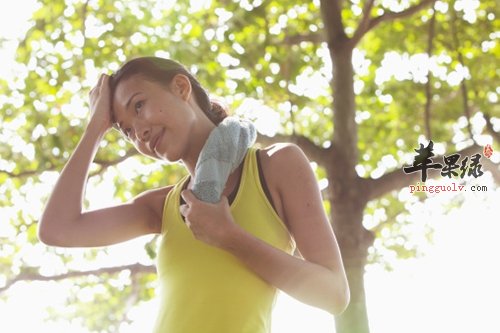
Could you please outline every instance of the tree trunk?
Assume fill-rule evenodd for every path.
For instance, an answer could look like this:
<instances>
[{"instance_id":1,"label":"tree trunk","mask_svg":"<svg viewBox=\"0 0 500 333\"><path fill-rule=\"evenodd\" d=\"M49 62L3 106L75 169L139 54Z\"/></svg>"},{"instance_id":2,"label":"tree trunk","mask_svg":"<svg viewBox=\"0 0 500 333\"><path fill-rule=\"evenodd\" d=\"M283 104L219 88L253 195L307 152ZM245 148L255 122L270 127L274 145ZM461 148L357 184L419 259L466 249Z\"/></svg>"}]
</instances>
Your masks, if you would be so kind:
<instances>
[{"instance_id":1,"label":"tree trunk","mask_svg":"<svg viewBox=\"0 0 500 333\"><path fill-rule=\"evenodd\" d=\"M329 45L332 67L333 116L334 130L331 149L326 167L329 180L332 225L337 236L350 287L351 297L350 304L344 313L336 318L336 333L369 333L368 319L365 299L364 280L364 269L368 253L368 249L373 243L374 238L371 232L367 231L362 224L364 210L368 201L367 192L362 185L361 179L355 171L355 167L358 162L357 133L357 125L355 121L355 114L356 110L354 88L354 71L352 65L352 54L353 46L350 40L344 35L339 35Z\"/></svg>"},{"instance_id":2,"label":"tree trunk","mask_svg":"<svg viewBox=\"0 0 500 333\"><path fill-rule=\"evenodd\" d=\"M335 318L336 330L337 333L369 333L369 329L364 284L364 271L369 247L373 244L374 239L371 233L363 228L361 224L363 212L363 207L352 207L345 209L345 202L341 200L335 204L336 208L332 214L332 219L340 222L338 227L339 245L341 248L344 265L349 283L351 297L349 305L345 312ZM337 212L342 209L341 213Z\"/></svg>"},{"instance_id":3,"label":"tree trunk","mask_svg":"<svg viewBox=\"0 0 500 333\"><path fill-rule=\"evenodd\" d=\"M347 274L351 290L351 299L349 307L347 308L345 312L335 318L336 332L339 333L369 333L369 328L364 287L364 264L357 263L353 262L354 263L345 263L345 267Z\"/></svg>"},{"instance_id":4,"label":"tree trunk","mask_svg":"<svg viewBox=\"0 0 500 333\"><path fill-rule=\"evenodd\" d=\"M331 218L333 227L338 238L338 242L341 249L342 257L348 280L351 294L350 303L345 312L335 318L336 330L337 333L369 333L369 329L364 286L364 270L368 253L368 248L373 244L374 238L373 234L362 226L362 222L364 209L367 201L362 188L357 180L352 180L341 183L336 181L340 188L344 187L346 191L335 191L335 185L331 186Z\"/></svg>"}]
</instances>

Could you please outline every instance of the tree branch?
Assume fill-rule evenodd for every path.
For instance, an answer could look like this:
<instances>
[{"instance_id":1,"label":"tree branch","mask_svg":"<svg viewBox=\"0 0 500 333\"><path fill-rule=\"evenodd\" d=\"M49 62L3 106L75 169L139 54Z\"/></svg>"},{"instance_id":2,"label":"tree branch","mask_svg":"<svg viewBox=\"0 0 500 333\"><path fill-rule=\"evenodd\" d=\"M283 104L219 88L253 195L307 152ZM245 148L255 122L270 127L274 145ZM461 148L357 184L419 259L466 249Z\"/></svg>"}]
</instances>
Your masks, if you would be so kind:
<instances>
[{"instance_id":1,"label":"tree branch","mask_svg":"<svg viewBox=\"0 0 500 333\"><path fill-rule=\"evenodd\" d=\"M369 27L371 10L372 10L374 2L374 0L367 0L363 8L363 16L352 38L352 41L354 45L356 45L366 33L368 31Z\"/></svg>"},{"instance_id":2,"label":"tree branch","mask_svg":"<svg viewBox=\"0 0 500 333\"><path fill-rule=\"evenodd\" d=\"M496 142L500 144L500 133L495 131L492 124L490 115L486 113L484 113L484 119L485 117L487 131L493 138Z\"/></svg>"},{"instance_id":3,"label":"tree branch","mask_svg":"<svg viewBox=\"0 0 500 333\"><path fill-rule=\"evenodd\" d=\"M404 174L402 167L388 173L377 179L367 179L365 178L360 180L361 186L367 189L368 195L368 200L376 199L394 190L398 190L413 183L419 179L420 174L418 173ZM456 152L461 155L471 155L479 151L482 152L482 147L475 144ZM483 163L486 169L494 174L495 178L495 167L498 174L498 168L491 162L482 160L481 163ZM439 175L436 171L428 175L431 179ZM441 159L442 161L443 156L436 156L432 158L435 160Z\"/></svg>"},{"instance_id":4,"label":"tree branch","mask_svg":"<svg viewBox=\"0 0 500 333\"><path fill-rule=\"evenodd\" d=\"M107 168L118 164L124 161L129 158L138 154L137 150L135 148L131 148L124 154L125 155L113 160L109 160L95 159L93 162L101 167L96 171L90 174L89 177L92 177L103 173ZM22 171L15 173L16 172L11 172L4 170L0 170L0 173L3 173L12 178L20 178L27 177L39 174L45 171L56 171L57 169L55 165L51 165L43 169L31 170Z\"/></svg>"},{"instance_id":5,"label":"tree branch","mask_svg":"<svg viewBox=\"0 0 500 333\"><path fill-rule=\"evenodd\" d=\"M83 37L84 37L82 49L84 49L86 44L87 44L87 40L85 23L86 19L87 19L88 13L89 0L87 0L82 4L81 13L81 27L80 31Z\"/></svg>"},{"instance_id":6,"label":"tree branch","mask_svg":"<svg viewBox=\"0 0 500 333\"><path fill-rule=\"evenodd\" d=\"M326 149L320 147L306 137L299 135L286 135L276 134L275 136L271 137L259 134L256 142L264 146L268 146L275 143L284 142L288 142L293 143L300 147L311 160L316 162L321 165L324 165L326 162L324 157Z\"/></svg>"},{"instance_id":7,"label":"tree branch","mask_svg":"<svg viewBox=\"0 0 500 333\"><path fill-rule=\"evenodd\" d=\"M325 29L327 36L327 41L330 48L334 45L336 40L341 39L347 38L345 32L341 14L341 9L340 0L320 0L320 8L323 21L325 25Z\"/></svg>"},{"instance_id":8,"label":"tree branch","mask_svg":"<svg viewBox=\"0 0 500 333\"><path fill-rule=\"evenodd\" d=\"M481 162L486 170L490 172L491 172L493 178L495 182L499 187L500 185L500 165L498 164L493 163L490 159L482 159Z\"/></svg>"},{"instance_id":9,"label":"tree branch","mask_svg":"<svg viewBox=\"0 0 500 333\"><path fill-rule=\"evenodd\" d=\"M94 159L94 163L98 165L99 165L99 169L96 171L92 172L89 176L89 177L93 177L102 174L107 168L118 164L124 161L129 158L138 154L138 151L134 148L130 148L125 154L125 155L118 158L114 160L107 160L109 161L98 159Z\"/></svg>"},{"instance_id":10,"label":"tree branch","mask_svg":"<svg viewBox=\"0 0 500 333\"><path fill-rule=\"evenodd\" d=\"M127 270L133 275L140 273L156 273L156 269L155 266L148 266L137 263L123 266L110 267L106 267L93 270L83 271L75 271L53 276L45 276L29 270L27 271L23 271L14 278L7 282L4 286L0 288L0 294L6 291L16 283L20 281L56 281L90 275L97 276L104 274L112 274Z\"/></svg>"},{"instance_id":11,"label":"tree branch","mask_svg":"<svg viewBox=\"0 0 500 333\"><path fill-rule=\"evenodd\" d=\"M100 166L99 170L96 171L90 174L89 177L92 177L103 173L108 167L119 164L129 158L138 154L135 148L130 148L125 154L125 155L118 158L114 160L109 160L95 159L94 163ZM39 174L44 171L55 171L57 168L53 165L43 169L31 170L22 171L17 173L11 172L4 170L0 170L0 173L3 173L12 178L20 178L27 177Z\"/></svg>"},{"instance_id":12,"label":"tree branch","mask_svg":"<svg viewBox=\"0 0 500 333\"><path fill-rule=\"evenodd\" d=\"M28 170L17 173L15 173L3 170L0 170L0 173L3 173L7 175L12 178L20 178L27 177L38 174L44 171L53 171L56 169L54 168L46 168L48 169L40 170Z\"/></svg>"},{"instance_id":13,"label":"tree branch","mask_svg":"<svg viewBox=\"0 0 500 333\"><path fill-rule=\"evenodd\" d=\"M291 35L287 35L284 40L284 44L289 45L294 45L299 44L302 42L310 42L314 44L319 44L327 41L326 38L323 33L318 32L318 33L303 34Z\"/></svg>"},{"instance_id":14,"label":"tree branch","mask_svg":"<svg viewBox=\"0 0 500 333\"><path fill-rule=\"evenodd\" d=\"M427 75L427 81L425 87L426 102L425 106L424 119L425 126L427 138L430 140L432 139L431 122L431 116L432 94L432 73L428 68ZM428 59L432 58L433 48L433 42L435 34L435 28L436 12L434 9L431 19L429 23L428 40L427 51Z\"/></svg>"},{"instance_id":15,"label":"tree branch","mask_svg":"<svg viewBox=\"0 0 500 333\"><path fill-rule=\"evenodd\" d=\"M487 159L484 164L485 164L485 169L486 169L491 172L496 183L496 184L500 186L500 165L498 165L494 164L491 160ZM488 113L484 113L484 117L486 121L486 129L488 133L488 134L492 136L494 141L495 141L500 144L500 133L495 131L492 124L490 115Z\"/></svg>"},{"instance_id":16,"label":"tree branch","mask_svg":"<svg viewBox=\"0 0 500 333\"><path fill-rule=\"evenodd\" d=\"M361 34L363 35L374 28L379 24L383 22L387 22L393 20L403 18L410 16L436 1L437 0L422 0L421 2L404 10L400 12L389 12L372 19L371 19L367 29Z\"/></svg>"},{"instance_id":17,"label":"tree branch","mask_svg":"<svg viewBox=\"0 0 500 333\"><path fill-rule=\"evenodd\" d=\"M133 156L138 154L137 150L134 148L129 148L131 149L127 150L125 154L117 159L111 160L94 159L94 163L99 165L105 168L118 164Z\"/></svg>"},{"instance_id":18,"label":"tree branch","mask_svg":"<svg viewBox=\"0 0 500 333\"><path fill-rule=\"evenodd\" d=\"M457 23L457 18L456 11L454 8L454 2L451 7L451 28L453 44L456 51L458 60L461 66L465 67L462 53L460 49L460 42L458 34ZM470 139L474 140L474 135L473 137L471 122L470 117L471 119L469 104L467 84L466 83L465 78L463 78L460 83L461 92L462 96L462 102L464 114L467 120L467 130Z\"/></svg>"}]
</instances>

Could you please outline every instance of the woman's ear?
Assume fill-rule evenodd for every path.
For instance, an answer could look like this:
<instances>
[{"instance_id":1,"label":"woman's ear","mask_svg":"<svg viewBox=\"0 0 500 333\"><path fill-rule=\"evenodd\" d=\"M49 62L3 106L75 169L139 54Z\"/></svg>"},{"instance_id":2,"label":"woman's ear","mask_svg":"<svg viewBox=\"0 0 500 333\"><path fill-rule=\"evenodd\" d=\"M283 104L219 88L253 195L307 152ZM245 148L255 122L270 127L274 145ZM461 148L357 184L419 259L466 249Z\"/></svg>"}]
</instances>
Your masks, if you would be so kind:
<instances>
[{"instance_id":1,"label":"woman's ear","mask_svg":"<svg viewBox=\"0 0 500 333\"><path fill-rule=\"evenodd\" d=\"M192 87L188 77L186 75L180 74L176 74L173 78L171 83L170 86L171 91L176 95L180 97L185 101L189 100L192 91Z\"/></svg>"}]
</instances>

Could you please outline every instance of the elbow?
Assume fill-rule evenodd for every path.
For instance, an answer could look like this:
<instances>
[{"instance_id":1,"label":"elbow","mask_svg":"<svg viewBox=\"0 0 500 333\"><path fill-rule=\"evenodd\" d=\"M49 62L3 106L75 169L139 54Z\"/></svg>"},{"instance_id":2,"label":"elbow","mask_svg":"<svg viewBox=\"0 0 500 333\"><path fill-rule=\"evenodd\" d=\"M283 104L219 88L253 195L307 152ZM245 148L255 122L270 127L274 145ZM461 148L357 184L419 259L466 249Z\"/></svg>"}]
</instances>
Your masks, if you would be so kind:
<instances>
[{"instance_id":1,"label":"elbow","mask_svg":"<svg viewBox=\"0 0 500 333\"><path fill-rule=\"evenodd\" d=\"M39 225L38 232L38 240L45 245L50 246L55 246L54 241L51 236L49 232L44 228L40 226Z\"/></svg>"},{"instance_id":2,"label":"elbow","mask_svg":"<svg viewBox=\"0 0 500 333\"><path fill-rule=\"evenodd\" d=\"M40 242L48 246L61 246L61 243L57 236L57 232L46 226L47 222L43 220L39 221L37 237Z\"/></svg>"},{"instance_id":3,"label":"elbow","mask_svg":"<svg viewBox=\"0 0 500 333\"><path fill-rule=\"evenodd\" d=\"M347 280L345 284L342 288L338 288L334 294L334 297L332 297L333 301L331 305L328 310L332 315L337 316L341 315L347 308L350 302L350 290L347 282Z\"/></svg>"},{"instance_id":4,"label":"elbow","mask_svg":"<svg viewBox=\"0 0 500 333\"><path fill-rule=\"evenodd\" d=\"M347 287L342 296L338 297L337 301L331 312L334 316L337 316L342 314L347 308L350 302L350 292L348 287Z\"/></svg>"}]
</instances>

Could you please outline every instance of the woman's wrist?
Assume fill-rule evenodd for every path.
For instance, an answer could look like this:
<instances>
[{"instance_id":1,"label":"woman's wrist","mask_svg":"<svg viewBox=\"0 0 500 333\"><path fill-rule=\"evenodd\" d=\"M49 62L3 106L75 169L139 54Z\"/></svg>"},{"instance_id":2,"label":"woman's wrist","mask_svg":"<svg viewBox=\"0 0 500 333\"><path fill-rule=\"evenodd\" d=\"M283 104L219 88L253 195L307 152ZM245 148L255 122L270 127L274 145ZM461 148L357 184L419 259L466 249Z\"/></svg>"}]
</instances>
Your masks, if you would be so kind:
<instances>
[{"instance_id":1,"label":"woman's wrist","mask_svg":"<svg viewBox=\"0 0 500 333\"><path fill-rule=\"evenodd\" d=\"M85 131L85 135L89 135L91 136L99 139L99 141L101 140L109 129L110 127L105 124L101 122L94 121L91 119L88 124Z\"/></svg>"},{"instance_id":2,"label":"woman's wrist","mask_svg":"<svg viewBox=\"0 0 500 333\"><path fill-rule=\"evenodd\" d=\"M234 254L245 240L250 234L241 227L234 223L230 229L227 232L223 240L220 244L220 248L226 251Z\"/></svg>"}]
</instances>

